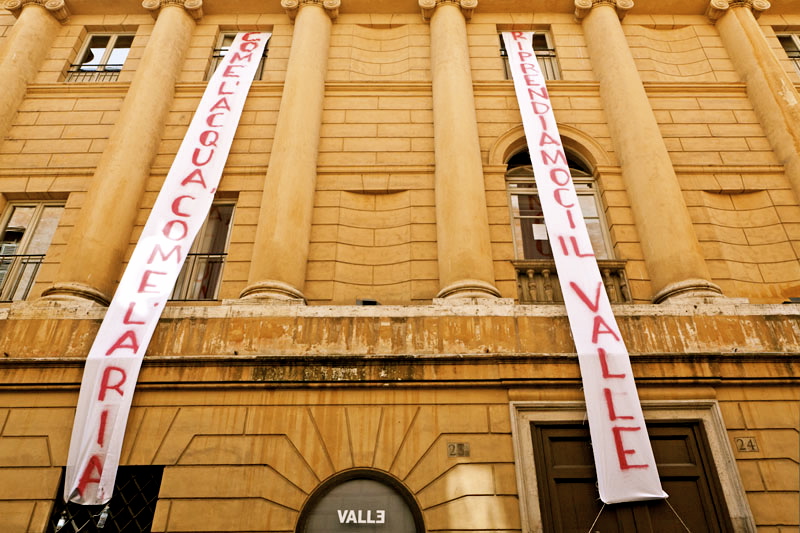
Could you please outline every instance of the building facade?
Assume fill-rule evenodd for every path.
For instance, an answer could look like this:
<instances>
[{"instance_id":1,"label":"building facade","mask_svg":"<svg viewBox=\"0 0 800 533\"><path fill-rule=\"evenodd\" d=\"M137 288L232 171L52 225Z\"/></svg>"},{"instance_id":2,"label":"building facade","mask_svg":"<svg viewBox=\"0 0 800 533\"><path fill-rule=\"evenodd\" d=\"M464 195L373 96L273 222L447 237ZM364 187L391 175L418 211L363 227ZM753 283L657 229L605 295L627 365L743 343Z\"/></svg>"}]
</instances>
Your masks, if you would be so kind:
<instances>
[{"instance_id":1,"label":"building facade","mask_svg":"<svg viewBox=\"0 0 800 533\"><path fill-rule=\"evenodd\" d=\"M800 8L793 0L114 0L6 0L0 12L0 384L0 522L6 531L102 531L97 521L132 530L233 532L404 531L796 531L800 522L800 99ZM116 492L108 509L66 506L60 496L84 361L210 76L238 31L272 33L242 116L215 200L146 352L127 428ZM532 31L568 162L621 337L625 339L667 500L604 506L598 501L579 368L501 36L502 31Z\"/></svg>"}]
</instances>

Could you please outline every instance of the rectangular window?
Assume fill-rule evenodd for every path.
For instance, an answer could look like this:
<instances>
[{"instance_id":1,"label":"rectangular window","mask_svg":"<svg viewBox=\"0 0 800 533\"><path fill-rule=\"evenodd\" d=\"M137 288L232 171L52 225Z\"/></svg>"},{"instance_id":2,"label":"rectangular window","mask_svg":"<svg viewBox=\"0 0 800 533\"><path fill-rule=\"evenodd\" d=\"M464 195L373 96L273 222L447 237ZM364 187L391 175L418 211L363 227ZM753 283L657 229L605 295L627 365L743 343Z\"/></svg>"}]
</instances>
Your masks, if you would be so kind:
<instances>
[{"instance_id":1,"label":"rectangular window","mask_svg":"<svg viewBox=\"0 0 800 533\"><path fill-rule=\"evenodd\" d=\"M794 65L796 71L800 76L800 34L786 34L782 35L778 35L778 38L789 58Z\"/></svg>"},{"instance_id":2,"label":"rectangular window","mask_svg":"<svg viewBox=\"0 0 800 533\"><path fill-rule=\"evenodd\" d=\"M542 69L545 80L557 80L561 79L556 53L553 45L551 35L547 32L535 32L533 36L533 48L541 69ZM505 79L512 79L507 52L501 35L500 38L500 51L504 63Z\"/></svg>"},{"instance_id":3,"label":"rectangular window","mask_svg":"<svg viewBox=\"0 0 800 533\"><path fill-rule=\"evenodd\" d=\"M234 204L214 204L209 213L188 254L182 270L177 279L171 300L213 300L217 298L223 268L225 261L234 207Z\"/></svg>"},{"instance_id":4,"label":"rectangular window","mask_svg":"<svg viewBox=\"0 0 800 533\"><path fill-rule=\"evenodd\" d=\"M66 504L62 498L63 490L63 475L60 489L48 523L47 533L103 532L150 532L163 474L163 466L121 466L118 470L111 500L106 505L88 506L72 503Z\"/></svg>"},{"instance_id":5,"label":"rectangular window","mask_svg":"<svg viewBox=\"0 0 800 533\"><path fill-rule=\"evenodd\" d=\"M0 301L11 301L24 300L32 287L63 212L63 205L40 203L10 204L3 219L2 234L0 238Z\"/></svg>"},{"instance_id":6,"label":"rectangular window","mask_svg":"<svg viewBox=\"0 0 800 533\"><path fill-rule=\"evenodd\" d=\"M112 82L117 81L119 74L130 51L134 37L134 34L90 34L87 38L76 63L71 65L66 78L66 82Z\"/></svg>"},{"instance_id":7,"label":"rectangular window","mask_svg":"<svg viewBox=\"0 0 800 533\"><path fill-rule=\"evenodd\" d=\"M232 32L230 33L221 33L218 39L217 47L213 50L209 67L205 79L209 80L215 71L221 61L227 54L236 36L236 32ZM267 47L265 47L261 60L257 68L254 78L254 80L261 80L263 72L264 62L267 55Z\"/></svg>"}]
</instances>

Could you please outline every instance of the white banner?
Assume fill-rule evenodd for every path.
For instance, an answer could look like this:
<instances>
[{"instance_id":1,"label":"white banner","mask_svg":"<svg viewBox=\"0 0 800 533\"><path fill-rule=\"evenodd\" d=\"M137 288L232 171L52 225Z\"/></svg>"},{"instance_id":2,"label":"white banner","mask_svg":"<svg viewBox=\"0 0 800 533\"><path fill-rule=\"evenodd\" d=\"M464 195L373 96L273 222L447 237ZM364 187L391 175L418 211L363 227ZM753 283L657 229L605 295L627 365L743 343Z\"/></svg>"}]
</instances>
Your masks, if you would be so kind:
<instances>
[{"instance_id":1,"label":"white banner","mask_svg":"<svg viewBox=\"0 0 800 533\"><path fill-rule=\"evenodd\" d=\"M627 349L619 332L596 261L562 145L545 82L532 47L532 32L504 32L503 36L521 113L537 186L572 333L579 359L601 501L610 504L668 497L661 486L635 385Z\"/></svg>"},{"instance_id":2,"label":"white banner","mask_svg":"<svg viewBox=\"0 0 800 533\"><path fill-rule=\"evenodd\" d=\"M177 278L194 239L210 209L228 155L247 95L270 34L251 32L238 35L209 82L98 332L86 361L70 444L64 491L64 500L87 505L103 504L111 498L132 399L142 360L165 304L172 292Z\"/></svg>"}]
</instances>

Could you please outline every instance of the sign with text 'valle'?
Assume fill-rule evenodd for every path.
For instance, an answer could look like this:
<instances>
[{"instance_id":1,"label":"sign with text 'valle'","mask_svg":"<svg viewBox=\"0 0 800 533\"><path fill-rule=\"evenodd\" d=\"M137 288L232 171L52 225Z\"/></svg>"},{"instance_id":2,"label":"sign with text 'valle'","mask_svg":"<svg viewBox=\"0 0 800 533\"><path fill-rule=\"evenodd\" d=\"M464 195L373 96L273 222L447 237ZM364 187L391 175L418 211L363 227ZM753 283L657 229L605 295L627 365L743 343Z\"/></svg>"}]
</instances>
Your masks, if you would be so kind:
<instances>
[{"instance_id":1,"label":"sign with text 'valle'","mask_svg":"<svg viewBox=\"0 0 800 533\"><path fill-rule=\"evenodd\" d=\"M209 82L102 323L86 361L70 444L64 491L64 500L87 505L103 504L111 498L133 394L144 354L193 241L210 209L228 155L247 95L270 34L251 32L238 35Z\"/></svg>"},{"instance_id":2,"label":"sign with text 'valle'","mask_svg":"<svg viewBox=\"0 0 800 533\"><path fill-rule=\"evenodd\" d=\"M633 376L629 356L612 311L592 248L557 127L544 78L532 47L532 32L504 32L503 37L513 77L537 186L572 333L579 359L601 501L609 504L668 497L661 486Z\"/></svg>"}]
</instances>

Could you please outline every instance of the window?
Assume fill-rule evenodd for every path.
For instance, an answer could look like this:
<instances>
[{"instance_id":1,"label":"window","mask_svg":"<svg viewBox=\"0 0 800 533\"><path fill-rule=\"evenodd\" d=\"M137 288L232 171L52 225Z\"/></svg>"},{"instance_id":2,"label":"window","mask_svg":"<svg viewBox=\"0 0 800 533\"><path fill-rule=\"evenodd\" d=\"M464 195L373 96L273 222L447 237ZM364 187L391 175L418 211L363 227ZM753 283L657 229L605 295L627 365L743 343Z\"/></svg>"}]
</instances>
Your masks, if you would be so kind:
<instances>
[{"instance_id":1,"label":"window","mask_svg":"<svg viewBox=\"0 0 800 533\"><path fill-rule=\"evenodd\" d=\"M60 489L47 528L47 533L95 533L110 532L131 533L150 532L163 474L163 466L122 466L118 469L112 498L106 505L90 506L63 502L63 475Z\"/></svg>"},{"instance_id":2,"label":"window","mask_svg":"<svg viewBox=\"0 0 800 533\"><path fill-rule=\"evenodd\" d=\"M549 243L542 209L535 182L529 154L526 150L515 155L509 160L506 178L510 202L516 259L554 259ZM596 183L588 166L575 156L567 153L568 163L596 258L600 260L612 258L612 252L603 217Z\"/></svg>"},{"instance_id":3,"label":"window","mask_svg":"<svg viewBox=\"0 0 800 533\"><path fill-rule=\"evenodd\" d=\"M63 210L63 205L40 203L25 204L10 204L3 219L3 228L0 243L0 301L13 301L25 299L30 291L54 234Z\"/></svg>"},{"instance_id":4,"label":"window","mask_svg":"<svg viewBox=\"0 0 800 533\"><path fill-rule=\"evenodd\" d=\"M133 34L90 34L83 47L76 64L71 65L66 78L66 82L112 82L117 80L124 63L130 51L134 36Z\"/></svg>"},{"instance_id":5,"label":"window","mask_svg":"<svg viewBox=\"0 0 800 533\"><path fill-rule=\"evenodd\" d=\"M176 300L213 300L217 298L223 266L224 266L234 207L233 204L214 204L198 234L187 257L182 270L177 279L171 299Z\"/></svg>"},{"instance_id":6,"label":"window","mask_svg":"<svg viewBox=\"0 0 800 533\"><path fill-rule=\"evenodd\" d=\"M666 500L608 505L604 507L597 492L595 470L583 402L515 402L511 403L518 491L524 531L585 531L646 532L670 533L686 531L720 532L755 531L754 522L735 463L718 404L712 400L643 402L642 406L663 487L670 497Z\"/></svg>"},{"instance_id":7,"label":"window","mask_svg":"<svg viewBox=\"0 0 800 533\"><path fill-rule=\"evenodd\" d=\"M221 33L218 39L217 46L213 51L209 68L206 75L206 80L209 80L215 71L221 61L227 54L236 36L236 32L230 33ZM267 48L265 47L261 60L257 68L254 78L256 80L262 80L264 61L267 56Z\"/></svg>"},{"instance_id":8,"label":"window","mask_svg":"<svg viewBox=\"0 0 800 533\"><path fill-rule=\"evenodd\" d=\"M546 32L535 32L533 36L533 48L540 66L543 72L545 80L557 80L561 79L560 72L555 51L550 34ZM512 79L507 53L504 42L501 35L500 40L500 51L504 63L505 79Z\"/></svg>"},{"instance_id":9,"label":"window","mask_svg":"<svg viewBox=\"0 0 800 533\"><path fill-rule=\"evenodd\" d=\"M783 35L778 35L778 39L786 52L788 56L793 63L798 75L800 75L800 34L785 34Z\"/></svg>"}]
</instances>

